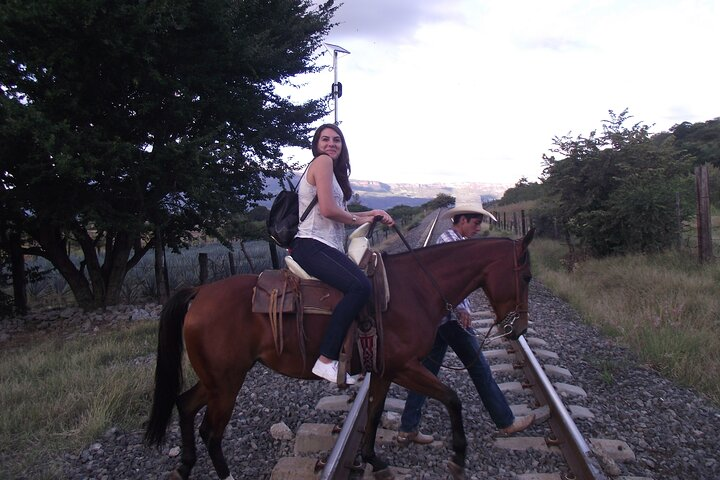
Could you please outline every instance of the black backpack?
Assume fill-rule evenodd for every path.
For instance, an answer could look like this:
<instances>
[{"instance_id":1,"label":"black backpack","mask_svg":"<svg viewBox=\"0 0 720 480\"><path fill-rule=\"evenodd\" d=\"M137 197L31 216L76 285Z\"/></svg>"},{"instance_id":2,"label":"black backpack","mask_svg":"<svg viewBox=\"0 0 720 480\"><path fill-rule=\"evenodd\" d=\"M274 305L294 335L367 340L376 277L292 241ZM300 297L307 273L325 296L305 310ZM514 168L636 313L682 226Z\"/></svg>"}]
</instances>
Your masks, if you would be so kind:
<instances>
[{"instance_id":1,"label":"black backpack","mask_svg":"<svg viewBox=\"0 0 720 480\"><path fill-rule=\"evenodd\" d=\"M294 185L288 180L291 190L282 190L276 197L270 209L266 224L268 233L271 239L279 246L284 248L288 248L298 231L299 222L304 220L318 201L317 194L304 211L303 215L299 219L299 202L297 190L298 185Z\"/></svg>"}]
</instances>

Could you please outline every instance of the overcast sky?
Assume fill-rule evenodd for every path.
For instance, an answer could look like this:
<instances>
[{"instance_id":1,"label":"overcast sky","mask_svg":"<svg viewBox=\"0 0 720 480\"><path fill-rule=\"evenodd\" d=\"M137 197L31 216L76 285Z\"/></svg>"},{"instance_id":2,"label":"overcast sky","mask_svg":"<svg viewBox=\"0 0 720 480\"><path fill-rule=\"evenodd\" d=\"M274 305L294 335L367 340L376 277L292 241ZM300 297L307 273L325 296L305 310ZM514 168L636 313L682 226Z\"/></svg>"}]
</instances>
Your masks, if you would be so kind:
<instances>
[{"instance_id":1,"label":"overcast sky","mask_svg":"<svg viewBox=\"0 0 720 480\"><path fill-rule=\"evenodd\" d=\"M337 79L343 84L343 95L338 102L338 116L351 154L352 179L418 183L487 182L511 185L523 176L535 182L542 171L542 154L549 152L554 136L587 134L600 129L610 109L618 113L627 108L635 121L652 126L651 132L666 131L676 123L706 121L720 116L720 75L718 68L720 40L720 1L645 0L346 0L334 18L339 23L326 39L352 52L338 57ZM329 69L303 79L291 96L297 100L328 94L335 74ZM303 162L310 156L308 151L287 150L285 154ZM319 59L320 64L332 66L332 55L328 52ZM334 112L325 119L332 124Z\"/></svg>"}]
</instances>

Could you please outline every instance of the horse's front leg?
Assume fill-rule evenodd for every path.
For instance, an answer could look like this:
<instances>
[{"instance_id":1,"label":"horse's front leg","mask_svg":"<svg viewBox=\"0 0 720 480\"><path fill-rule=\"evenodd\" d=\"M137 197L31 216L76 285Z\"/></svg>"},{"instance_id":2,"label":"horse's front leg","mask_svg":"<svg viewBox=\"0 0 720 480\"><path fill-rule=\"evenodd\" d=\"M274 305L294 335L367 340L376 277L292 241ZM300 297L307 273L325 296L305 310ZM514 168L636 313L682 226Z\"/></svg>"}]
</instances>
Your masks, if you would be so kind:
<instances>
[{"instance_id":1,"label":"horse's front leg","mask_svg":"<svg viewBox=\"0 0 720 480\"><path fill-rule=\"evenodd\" d=\"M365 432L363 436L361 452L363 461L372 465L375 478L385 480L393 479L394 477L385 461L376 456L375 451L376 434L384 408L386 398L391 382L381 378L373 373L368 393L368 408Z\"/></svg>"},{"instance_id":2,"label":"horse's front leg","mask_svg":"<svg viewBox=\"0 0 720 480\"><path fill-rule=\"evenodd\" d=\"M466 457L467 442L462 419L462 407L461 402L456 392L439 381L439 379L423 366L419 361L408 363L406 369L399 373L393 381L399 385L440 401L445 406L449 413L452 433L452 447L454 454L448 465L450 471L454 480L462 480L466 477L464 473Z\"/></svg>"}]
</instances>

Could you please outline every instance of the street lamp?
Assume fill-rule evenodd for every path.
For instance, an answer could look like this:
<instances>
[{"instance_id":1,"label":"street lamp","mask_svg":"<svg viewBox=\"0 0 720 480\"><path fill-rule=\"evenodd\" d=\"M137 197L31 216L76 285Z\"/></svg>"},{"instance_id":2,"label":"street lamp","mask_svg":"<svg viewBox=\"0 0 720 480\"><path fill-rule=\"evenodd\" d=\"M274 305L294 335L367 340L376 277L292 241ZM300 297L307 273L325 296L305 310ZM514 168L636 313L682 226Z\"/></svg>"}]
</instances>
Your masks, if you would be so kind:
<instances>
[{"instance_id":1,"label":"street lamp","mask_svg":"<svg viewBox=\"0 0 720 480\"><path fill-rule=\"evenodd\" d=\"M349 51L337 45L325 43L326 48L333 53L333 62L334 80L331 91L334 102L334 111L335 125L339 125L338 116L338 100L342 95L342 84L338 80L337 63L338 53L350 54Z\"/></svg>"}]
</instances>

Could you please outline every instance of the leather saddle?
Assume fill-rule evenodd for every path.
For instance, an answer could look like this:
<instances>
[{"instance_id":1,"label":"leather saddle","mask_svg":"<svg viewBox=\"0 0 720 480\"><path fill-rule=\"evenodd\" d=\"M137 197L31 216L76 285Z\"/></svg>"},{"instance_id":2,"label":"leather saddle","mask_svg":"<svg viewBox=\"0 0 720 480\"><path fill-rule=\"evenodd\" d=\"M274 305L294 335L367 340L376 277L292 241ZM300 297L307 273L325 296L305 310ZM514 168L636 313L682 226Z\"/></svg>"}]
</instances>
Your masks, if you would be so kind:
<instances>
[{"instance_id":1,"label":"leather saddle","mask_svg":"<svg viewBox=\"0 0 720 480\"><path fill-rule=\"evenodd\" d=\"M283 335L283 325L286 314L293 314L298 327L299 339L304 339L304 314L330 315L343 296L342 292L307 274L290 256L285 256L286 268L278 270L265 270L259 276L253 293L252 312L268 314L278 356L282 353L284 344ZM364 371L380 371L378 348L382 343L381 313L388 309L390 295L382 255L370 249L367 235L369 224L365 224L354 231L348 238L348 255L369 277L373 286L373 295L369 304L355 321L356 328L349 328L340 361L342 373L339 377L344 385L344 371L349 361L353 343L357 342ZM305 346L301 340L300 348L305 363Z\"/></svg>"}]
</instances>

